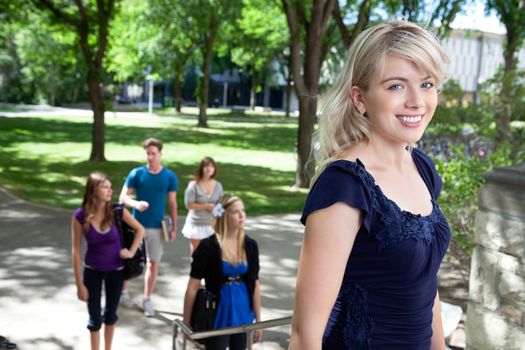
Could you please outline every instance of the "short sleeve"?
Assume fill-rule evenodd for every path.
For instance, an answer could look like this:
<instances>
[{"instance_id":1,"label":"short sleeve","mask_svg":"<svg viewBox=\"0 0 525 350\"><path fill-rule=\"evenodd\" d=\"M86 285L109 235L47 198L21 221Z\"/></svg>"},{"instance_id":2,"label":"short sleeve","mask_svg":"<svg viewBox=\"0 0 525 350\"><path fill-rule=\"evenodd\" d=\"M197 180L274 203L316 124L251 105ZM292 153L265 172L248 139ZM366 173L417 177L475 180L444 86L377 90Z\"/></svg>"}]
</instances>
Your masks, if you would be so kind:
<instances>
[{"instance_id":1,"label":"short sleeve","mask_svg":"<svg viewBox=\"0 0 525 350\"><path fill-rule=\"evenodd\" d=\"M364 224L369 233L370 232L371 214L371 201L370 190L365 184L359 171L357 163L341 160L330 164L320 175L312 187L307 198L300 222L305 225L308 215L315 211L327 208L338 202L343 202L354 208L364 210Z\"/></svg>"},{"instance_id":2,"label":"short sleeve","mask_svg":"<svg viewBox=\"0 0 525 350\"><path fill-rule=\"evenodd\" d=\"M174 173L170 171L169 181L168 186L168 192L177 192L178 190L178 179L175 173Z\"/></svg>"},{"instance_id":3,"label":"short sleeve","mask_svg":"<svg viewBox=\"0 0 525 350\"><path fill-rule=\"evenodd\" d=\"M83 225L84 223L84 212L82 208L78 208L73 212L73 216L76 218L80 225Z\"/></svg>"},{"instance_id":4,"label":"short sleeve","mask_svg":"<svg viewBox=\"0 0 525 350\"><path fill-rule=\"evenodd\" d=\"M217 200L221 200L220 199L223 195L224 194L223 190L223 186L222 185L218 180L216 184L217 188L216 192L217 194Z\"/></svg>"},{"instance_id":5,"label":"short sleeve","mask_svg":"<svg viewBox=\"0 0 525 350\"><path fill-rule=\"evenodd\" d=\"M184 202L187 208L189 203L195 203L196 201L196 185L194 181L191 181L188 185L185 191L184 196Z\"/></svg>"},{"instance_id":6,"label":"short sleeve","mask_svg":"<svg viewBox=\"0 0 525 350\"><path fill-rule=\"evenodd\" d=\"M137 173L139 168L138 168L131 170L127 177L125 181L125 186L128 188L132 189L136 189L137 188L136 181Z\"/></svg>"},{"instance_id":7,"label":"short sleeve","mask_svg":"<svg viewBox=\"0 0 525 350\"><path fill-rule=\"evenodd\" d=\"M416 148L412 150L413 154L413 158L420 173L425 183L431 192L434 200L438 198L442 187L442 182L441 178L437 172L435 165L431 158L420 150Z\"/></svg>"}]
</instances>

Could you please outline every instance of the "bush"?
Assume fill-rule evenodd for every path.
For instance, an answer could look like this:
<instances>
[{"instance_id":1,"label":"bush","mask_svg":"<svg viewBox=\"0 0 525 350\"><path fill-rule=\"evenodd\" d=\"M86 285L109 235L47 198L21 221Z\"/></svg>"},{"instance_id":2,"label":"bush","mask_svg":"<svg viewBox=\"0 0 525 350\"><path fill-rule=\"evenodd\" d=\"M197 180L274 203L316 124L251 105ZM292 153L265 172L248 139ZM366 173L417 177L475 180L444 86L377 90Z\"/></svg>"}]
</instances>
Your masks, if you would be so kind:
<instances>
[{"instance_id":1,"label":"bush","mask_svg":"<svg viewBox=\"0 0 525 350\"><path fill-rule=\"evenodd\" d=\"M465 144L458 147L451 146L453 156L449 160L438 156L434 159L437 170L443 181L443 186L440 198L440 205L449 223L452 233L453 245L459 249L455 253L460 255L464 258L470 258L474 244L475 215L478 208L478 193L485 181L483 175L494 167L507 166L519 163L525 160L523 153L518 159L510 157L511 149L510 144L505 144L485 157L467 156Z\"/></svg>"}]
</instances>

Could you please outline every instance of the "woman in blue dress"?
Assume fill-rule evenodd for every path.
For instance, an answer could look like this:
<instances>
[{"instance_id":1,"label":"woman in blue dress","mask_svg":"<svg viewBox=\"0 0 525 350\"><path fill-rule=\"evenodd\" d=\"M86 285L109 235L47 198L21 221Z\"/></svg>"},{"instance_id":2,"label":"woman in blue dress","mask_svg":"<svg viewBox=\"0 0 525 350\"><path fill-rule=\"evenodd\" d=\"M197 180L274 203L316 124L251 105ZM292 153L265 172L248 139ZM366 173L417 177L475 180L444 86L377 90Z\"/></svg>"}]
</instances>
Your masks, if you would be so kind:
<instances>
[{"instance_id":1,"label":"woman in blue dress","mask_svg":"<svg viewBox=\"0 0 525 350\"><path fill-rule=\"evenodd\" d=\"M445 78L444 64L448 59L435 35L417 25L403 21L377 24L363 32L354 42L337 83L325 99L319 123L318 135L320 144L318 172L307 199L301 220L306 229L299 262L290 349L395 349L412 350L445 349L436 274L448 247L451 232L437 202L442 183L430 158L411 146L421 138L436 109L438 97L437 89Z\"/></svg>"},{"instance_id":2,"label":"woman in blue dress","mask_svg":"<svg viewBox=\"0 0 525 350\"><path fill-rule=\"evenodd\" d=\"M222 197L214 212L213 227L215 234L201 241L192 255L191 271L184 301L184 322L189 325L196 294L201 285L201 281L204 277L206 289L213 293L217 299L217 309L214 322L215 329L242 325L260 321L261 300L260 295L260 286L258 278L259 268L259 258L257 242L244 234L244 223L246 216L243 202L238 196L227 195ZM213 337L206 340L205 344L207 350L224 350L228 347L232 350L246 350L247 341L245 333ZM261 340L262 333L258 330L254 335L253 342Z\"/></svg>"}]
</instances>

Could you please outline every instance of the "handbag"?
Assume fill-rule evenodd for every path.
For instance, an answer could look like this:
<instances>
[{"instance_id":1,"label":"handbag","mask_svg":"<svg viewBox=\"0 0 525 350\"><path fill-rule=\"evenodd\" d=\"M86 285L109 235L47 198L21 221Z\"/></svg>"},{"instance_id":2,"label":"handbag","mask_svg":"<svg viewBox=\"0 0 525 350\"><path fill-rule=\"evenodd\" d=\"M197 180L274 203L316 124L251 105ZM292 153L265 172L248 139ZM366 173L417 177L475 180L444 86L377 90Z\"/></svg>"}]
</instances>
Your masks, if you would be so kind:
<instances>
[{"instance_id":1,"label":"handbag","mask_svg":"<svg viewBox=\"0 0 525 350\"><path fill-rule=\"evenodd\" d=\"M214 321L216 312L216 308L217 304L216 299L213 293L204 288L201 288L197 291L196 295L192 310L190 324L191 327L194 332L204 331L213 329Z\"/></svg>"},{"instance_id":2,"label":"handbag","mask_svg":"<svg viewBox=\"0 0 525 350\"><path fill-rule=\"evenodd\" d=\"M134 256L128 259L123 259L124 265L123 274L124 272L124 279L127 280L140 276L143 272L146 264L146 253L144 244L144 240L142 240ZM128 225L122 220L123 210L125 210L121 204L113 204L113 208L115 216L115 223L120 234L121 246L128 249L131 247L135 237L135 230Z\"/></svg>"}]
</instances>

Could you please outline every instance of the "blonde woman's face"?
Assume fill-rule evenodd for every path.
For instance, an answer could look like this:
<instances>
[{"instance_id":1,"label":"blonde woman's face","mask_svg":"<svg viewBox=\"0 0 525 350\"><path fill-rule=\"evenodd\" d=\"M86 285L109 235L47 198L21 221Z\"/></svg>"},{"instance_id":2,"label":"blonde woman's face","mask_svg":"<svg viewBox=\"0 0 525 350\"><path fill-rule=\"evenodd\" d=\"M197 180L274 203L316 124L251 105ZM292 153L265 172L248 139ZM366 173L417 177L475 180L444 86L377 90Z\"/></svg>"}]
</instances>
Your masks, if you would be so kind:
<instances>
[{"instance_id":1,"label":"blonde woman's face","mask_svg":"<svg viewBox=\"0 0 525 350\"><path fill-rule=\"evenodd\" d=\"M356 107L362 112L366 112L371 123L372 137L381 137L390 141L402 143L415 143L420 139L433 116L437 105L437 88L435 79L425 72L420 70L415 64L403 58L396 56L390 56L385 59L384 68L373 76L369 88L365 91L361 91L357 99Z\"/></svg>"},{"instance_id":2,"label":"blonde woman's face","mask_svg":"<svg viewBox=\"0 0 525 350\"><path fill-rule=\"evenodd\" d=\"M246 216L244 205L241 200L237 200L229 206L226 211L228 230L237 230L243 228Z\"/></svg>"}]
</instances>

